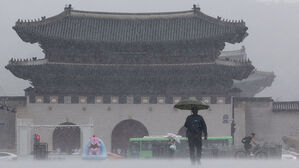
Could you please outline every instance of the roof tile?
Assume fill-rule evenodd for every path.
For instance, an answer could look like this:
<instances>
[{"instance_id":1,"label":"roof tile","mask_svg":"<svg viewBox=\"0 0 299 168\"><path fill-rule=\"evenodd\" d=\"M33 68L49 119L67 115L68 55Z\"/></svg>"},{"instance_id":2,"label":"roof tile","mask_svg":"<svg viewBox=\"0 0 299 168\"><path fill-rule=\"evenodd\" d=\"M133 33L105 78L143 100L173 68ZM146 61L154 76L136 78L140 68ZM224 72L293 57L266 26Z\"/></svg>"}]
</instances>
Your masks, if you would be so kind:
<instances>
[{"instance_id":1,"label":"roof tile","mask_svg":"<svg viewBox=\"0 0 299 168\"><path fill-rule=\"evenodd\" d=\"M241 42L247 35L247 28L244 22L235 22L223 21L206 15L200 12L187 11L182 12L147 14L120 14L112 13L90 12L79 11L71 10L71 12L63 12L56 16L39 21L27 22L18 21L14 27L22 39L25 41L33 43L37 42L43 38L50 38L68 40L77 40L97 42L158 42L183 41L209 39L223 39L223 41L232 43Z\"/></svg>"}]
</instances>

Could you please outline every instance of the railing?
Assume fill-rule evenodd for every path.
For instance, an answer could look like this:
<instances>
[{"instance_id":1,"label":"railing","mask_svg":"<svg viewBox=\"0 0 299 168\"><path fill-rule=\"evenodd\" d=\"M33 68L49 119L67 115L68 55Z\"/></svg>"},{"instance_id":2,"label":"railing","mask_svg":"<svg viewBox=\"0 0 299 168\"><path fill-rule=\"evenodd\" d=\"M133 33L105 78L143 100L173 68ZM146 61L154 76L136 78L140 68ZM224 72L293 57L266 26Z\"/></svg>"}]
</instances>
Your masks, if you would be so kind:
<instances>
[{"instance_id":1,"label":"railing","mask_svg":"<svg viewBox=\"0 0 299 168\"><path fill-rule=\"evenodd\" d=\"M9 65L21 65L25 66L36 65L50 64L63 65L79 65L98 66L143 66L147 67L152 66L190 66L205 65L209 65L216 64L230 66L240 66L247 65L251 64L251 61L247 59L238 61L234 60L228 60L218 59L213 62L194 63L190 63L172 64L98 64L78 63L68 63L54 62L50 62L46 59L38 59L34 57L35 58L29 59L12 59L9 61Z\"/></svg>"},{"instance_id":2,"label":"railing","mask_svg":"<svg viewBox=\"0 0 299 168\"><path fill-rule=\"evenodd\" d=\"M48 63L48 60L46 59L38 59L35 57L34 57L30 59L12 59L9 61L9 65L40 65Z\"/></svg>"},{"instance_id":3,"label":"railing","mask_svg":"<svg viewBox=\"0 0 299 168\"><path fill-rule=\"evenodd\" d=\"M239 56L243 56L247 54L241 49L242 50L230 51L222 51L219 57L226 57Z\"/></svg>"},{"instance_id":4,"label":"railing","mask_svg":"<svg viewBox=\"0 0 299 168\"><path fill-rule=\"evenodd\" d=\"M234 60L225 60L219 59L215 61L217 65L218 64L229 66L239 66L250 65L251 63L252 62L248 59Z\"/></svg>"},{"instance_id":5,"label":"railing","mask_svg":"<svg viewBox=\"0 0 299 168\"><path fill-rule=\"evenodd\" d=\"M228 57L230 58L235 57L239 57L246 58L247 54L246 55L246 50L244 46L241 46L243 47L239 50L227 51L222 51L219 57Z\"/></svg>"},{"instance_id":6,"label":"railing","mask_svg":"<svg viewBox=\"0 0 299 168\"><path fill-rule=\"evenodd\" d=\"M245 48L243 45L242 48L240 50L230 51L222 51L219 57L218 58L219 60L232 62L247 63L251 63L251 62L247 57L246 50L245 52Z\"/></svg>"}]
</instances>

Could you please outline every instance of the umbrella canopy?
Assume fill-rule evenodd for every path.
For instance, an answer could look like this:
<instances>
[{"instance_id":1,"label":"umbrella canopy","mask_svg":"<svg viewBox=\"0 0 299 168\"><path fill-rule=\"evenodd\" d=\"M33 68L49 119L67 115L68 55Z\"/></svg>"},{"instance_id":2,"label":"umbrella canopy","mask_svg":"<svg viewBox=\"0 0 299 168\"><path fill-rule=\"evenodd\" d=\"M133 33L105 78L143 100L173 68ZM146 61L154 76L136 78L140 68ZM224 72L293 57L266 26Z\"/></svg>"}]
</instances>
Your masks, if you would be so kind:
<instances>
[{"instance_id":1,"label":"umbrella canopy","mask_svg":"<svg viewBox=\"0 0 299 168\"><path fill-rule=\"evenodd\" d=\"M201 101L195 100L182 100L176 104L175 105L174 107L178 109L185 110L190 110L195 107L199 110L204 110L210 108L208 107L210 106L205 103Z\"/></svg>"}]
</instances>

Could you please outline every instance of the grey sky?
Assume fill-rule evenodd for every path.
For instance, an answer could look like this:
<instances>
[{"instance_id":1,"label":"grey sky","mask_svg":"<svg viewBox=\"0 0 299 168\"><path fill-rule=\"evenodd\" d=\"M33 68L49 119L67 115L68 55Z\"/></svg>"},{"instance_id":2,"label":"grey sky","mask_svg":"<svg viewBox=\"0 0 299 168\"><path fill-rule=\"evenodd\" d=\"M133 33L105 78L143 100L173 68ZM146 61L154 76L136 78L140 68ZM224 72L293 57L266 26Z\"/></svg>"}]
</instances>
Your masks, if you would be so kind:
<instances>
[{"instance_id":1,"label":"grey sky","mask_svg":"<svg viewBox=\"0 0 299 168\"><path fill-rule=\"evenodd\" d=\"M219 16L229 19L244 19L249 29L249 35L243 43L235 45L228 45L225 50L235 49L239 49L242 44L246 46L248 55L257 69L267 71L274 71L277 76L271 88L266 89L257 96L271 96L276 100L299 100L299 80L298 76L299 72L298 60L299 36L299 0L289 0L281 1L261 0L257 1L253 0L174 0L92 0L10 0L0 0L0 65L0 96L5 95L24 95L23 89L29 86L29 82L16 78L8 71L4 67L12 57L17 58L26 58L37 57L42 58L43 54L37 44L33 45L22 41L13 30L12 27L17 19L34 19L43 16L49 17L57 14L61 12L66 4L71 3L75 9L81 10L98 11L125 12L152 12L175 11L188 10L192 8L192 4L199 4L203 12L214 17Z\"/></svg>"}]
</instances>

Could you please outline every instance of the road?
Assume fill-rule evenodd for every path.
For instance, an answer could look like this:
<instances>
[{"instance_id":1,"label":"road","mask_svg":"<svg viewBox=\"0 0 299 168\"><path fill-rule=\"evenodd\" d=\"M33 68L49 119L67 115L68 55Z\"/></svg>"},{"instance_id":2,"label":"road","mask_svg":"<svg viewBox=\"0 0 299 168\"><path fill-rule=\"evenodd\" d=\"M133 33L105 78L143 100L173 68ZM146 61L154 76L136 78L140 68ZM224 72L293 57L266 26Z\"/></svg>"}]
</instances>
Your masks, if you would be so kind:
<instances>
[{"instance_id":1,"label":"road","mask_svg":"<svg viewBox=\"0 0 299 168\"><path fill-rule=\"evenodd\" d=\"M188 160L128 160L105 160L101 161L97 160L87 160L69 159L63 160L41 161L34 161L27 159L28 160L6 161L0 161L0 168L7 168L189 168L193 168ZM202 160L202 165L199 167L206 168L285 168L298 168L299 160Z\"/></svg>"}]
</instances>

